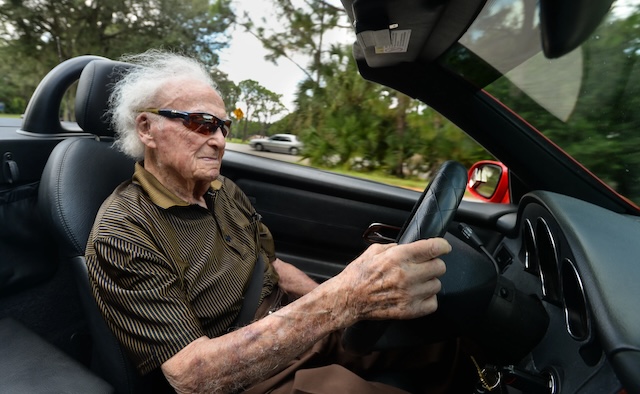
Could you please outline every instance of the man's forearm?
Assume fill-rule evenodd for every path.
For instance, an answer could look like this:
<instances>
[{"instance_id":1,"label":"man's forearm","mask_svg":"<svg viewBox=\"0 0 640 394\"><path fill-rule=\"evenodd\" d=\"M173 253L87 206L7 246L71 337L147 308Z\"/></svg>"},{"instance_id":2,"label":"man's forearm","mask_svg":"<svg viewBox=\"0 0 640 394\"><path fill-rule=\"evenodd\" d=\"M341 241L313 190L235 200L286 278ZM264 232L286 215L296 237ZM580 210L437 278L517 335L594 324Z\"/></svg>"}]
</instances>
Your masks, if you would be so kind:
<instances>
[{"instance_id":1,"label":"man's forearm","mask_svg":"<svg viewBox=\"0 0 640 394\"><path fill-rule=\"evenodd\" d=\"M272 264L279 276L279 287L289 295L295 298L298 298L308 293L317 287L319 283L317 283L302 271L293 265L285 262L277 258Z\"/></svg>"},{"instance_id":2,"label":"man's forearm","mask_svg":"<svg viewBox=\"0 0 640 394\"><path fill-rule=\"evenodd\" d=\"M162 369L172 386L179 392L229 392L245 388L273 374L291 360L333 331L348 326L354 322L353 317L346 313L345 301L340 295L341 291L335 291L329 280L322 286L306 296L254 323L221 337L211 339L204 337L193 342L163 364Z\"/></svg>"},{"instance_id":3,"label":"man's forearm","mask_svg":"<svg viewBox=\"0 0 640 394\"><path fill-rule=\"evenodd\" d=\"M272 375L287 363L322 338L334 331L348 326L362 319L411 319L431 313L437 309L436 293L441 289L438 277L445 273L445 264L436 257L449 252L452 247L443 239L430 239L399 246L391 245L373 245L344 269L341 273L318 286L308 294L270 315L241 329L214 339L200 338L187 346L162 365L165 376L178 392L222 392L237 391Z\"/></svg>"}]
</instances>

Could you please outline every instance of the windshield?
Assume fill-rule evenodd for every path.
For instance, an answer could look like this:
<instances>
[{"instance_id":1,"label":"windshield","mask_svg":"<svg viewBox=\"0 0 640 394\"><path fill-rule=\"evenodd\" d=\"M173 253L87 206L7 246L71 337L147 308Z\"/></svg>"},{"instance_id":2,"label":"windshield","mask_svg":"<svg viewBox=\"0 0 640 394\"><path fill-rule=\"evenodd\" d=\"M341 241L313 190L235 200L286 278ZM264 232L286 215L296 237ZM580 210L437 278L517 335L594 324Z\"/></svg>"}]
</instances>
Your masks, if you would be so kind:
<instances>
[{"instance_id":1,"label":"windshield","mask_svg":"<svg viewBox=\"0 0 640 394\"><path fill-rule=\"evenodd\" d=\"M461 51L490 66L491 71L483 70L475 62L474 69L456 70L506 105L620 194L640 206L640 60L640 0L617 1L599 27L582 46L559 59L547 59L541 52L539 22L536 6L522 0L502 0L489 2L454 50L458 52L458 60ZM447 64L455 68L460 65Z\"/></svg>"}]
</instances>

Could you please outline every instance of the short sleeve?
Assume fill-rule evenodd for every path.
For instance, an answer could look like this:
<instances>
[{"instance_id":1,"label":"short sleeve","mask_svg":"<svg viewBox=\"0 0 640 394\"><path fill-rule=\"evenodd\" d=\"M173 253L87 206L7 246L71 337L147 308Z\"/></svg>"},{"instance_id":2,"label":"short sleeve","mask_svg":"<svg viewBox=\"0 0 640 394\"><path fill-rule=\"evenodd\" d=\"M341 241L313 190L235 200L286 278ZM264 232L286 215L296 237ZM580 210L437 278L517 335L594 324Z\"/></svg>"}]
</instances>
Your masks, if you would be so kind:
<instances>
[{"instance_id":1,"label":"short sleeve","mask_svg":"<svg viewBox=\"0 0 640 394\"><path fill-rule=\"evenodd\" d=\"M162 255L145 245L145 239L137 234L135 239L126 239L127 232L121 237L95 237L86 257L94 294L101 310L112 330L129 353L140 372L144 374L158 367L194 340L205 335L182 289L180 273L175 271Z\"/></svg>"}]
</instances>

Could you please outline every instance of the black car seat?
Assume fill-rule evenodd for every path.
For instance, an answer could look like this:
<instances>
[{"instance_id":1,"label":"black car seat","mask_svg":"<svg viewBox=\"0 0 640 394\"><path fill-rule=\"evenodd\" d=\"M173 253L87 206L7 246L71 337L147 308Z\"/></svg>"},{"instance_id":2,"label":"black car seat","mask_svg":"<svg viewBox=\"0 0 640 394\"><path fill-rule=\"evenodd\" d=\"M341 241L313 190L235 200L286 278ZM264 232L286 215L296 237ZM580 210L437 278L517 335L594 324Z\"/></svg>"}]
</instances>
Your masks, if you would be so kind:
<instances>
[{"instance_id":1,"label":"black car seat","mask_svg":"<svg viewBox=\"0 0 640 394\"><path fill-rule=\"evenodd\" d=\"M79 293L91 336L92 352L91 368L114 387L118 393L134 393L143 392L146 385L140 378L115 337L111 332L99 311L90 288L84 254L88 237L98 210L102 203L119 184L133 176L134 161L112 147L114 133L105 116L110 88L121 71L132 65L106 60L92 60L84 68L78 82L76 101L76 117L80 128L96 137L76 137L65 139L54 148L43 171L39 189L39 203L44 217L52 230L59 249L62 263L71 265L77 280Z\"/></svg>"},{"instance_id":2,"label":"black car seat","mask_svg":"<svg viewBox=\"0 0 640 394\"><path fill-rule=\"evenodd\" d=\"M101 204L118 185L132 176L135 162L113 147L114 132L105 116L111 87L121 73L134 65L103 59L90 61L84 68L79 78L76 96L76 116L78 124L88 136L67 138L58 144L53 150L44 169L40 183L38 196L40 209L57 242L62 263L70 265L76 277L80 297L91 335L92 351L91 369L113 386L117 393L160 393L170 388L159 370L143 378L139 376L125 352L103 318L92 294L84 255L88 237ZM400 387L412 387L413 381L401 373L371 377L376 380Z\"/></svg>"}]
</instances>

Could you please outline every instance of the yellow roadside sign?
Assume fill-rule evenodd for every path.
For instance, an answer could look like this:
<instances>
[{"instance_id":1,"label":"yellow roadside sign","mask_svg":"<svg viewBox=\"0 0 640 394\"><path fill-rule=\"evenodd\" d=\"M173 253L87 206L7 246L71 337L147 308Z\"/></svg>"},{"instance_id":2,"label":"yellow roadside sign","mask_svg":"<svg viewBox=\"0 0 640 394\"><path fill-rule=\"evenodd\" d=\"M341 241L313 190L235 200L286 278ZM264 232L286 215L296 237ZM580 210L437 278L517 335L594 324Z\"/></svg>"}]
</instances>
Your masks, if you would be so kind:
<instances>
[{"instance_id":1,"label":"yellow roadside sign","mask_svg":"<svg viewBox=\"0 0 640 394\"><path fill-rule=\"evenodd\" d=\"M238 120L240 120L244 117L244 113L243 112L240 108L236 108L233 112L233 113Z\"/></svg>"}]
</instances>

